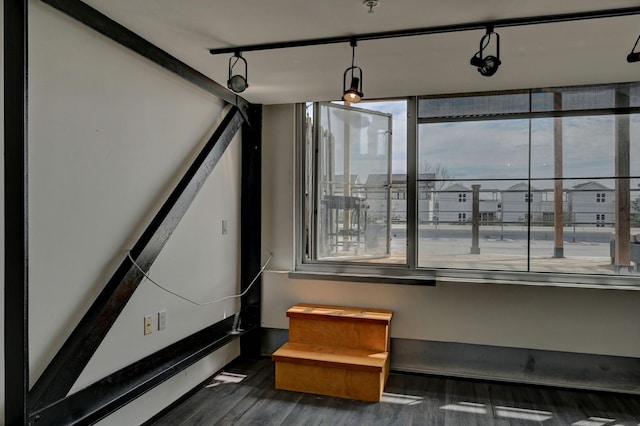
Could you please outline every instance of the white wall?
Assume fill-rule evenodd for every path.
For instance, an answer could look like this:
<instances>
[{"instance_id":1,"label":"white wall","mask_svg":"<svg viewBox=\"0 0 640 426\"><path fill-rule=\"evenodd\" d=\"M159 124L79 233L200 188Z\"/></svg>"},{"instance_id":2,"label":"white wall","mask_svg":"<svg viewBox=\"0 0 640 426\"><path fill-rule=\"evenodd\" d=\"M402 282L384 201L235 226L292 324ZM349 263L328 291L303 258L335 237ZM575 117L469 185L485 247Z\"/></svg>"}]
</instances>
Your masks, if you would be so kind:
<instances>
[{"instance_id":1,"label":"white wall","mask_svg":"<svg viewBox=\"0 0 640 426\"><path fill-rule=\"evenodd\" d=\"M29 335L31 384L36 380L166 198L217 124L223 107L221 101L36 0L29 1L29 203L30 260ZM239 292L240 138L235 138L149 272L161 284L198 301L207 301ZM164 292L145 280L139 287L71 391L85 387L96 380L228 316L239 310L239 301L235 299L199 308ZM137 424L149 418L238 355L238 342L228 345L103 421L107 424ZM154 333L143 336L143 316L154 315ZM159 332L155 326L158 311L167 310L167 328ZM228 220L228 235L221 235L221 221Z\"/></svg>"},{"instance_id":2,"label":"white wall","mask_svg":"<svg viewBox=\"0 0 640 426\"><path fill-rule=\"evenodd\" d=\"M295 181L294 166L294 152L292 139L295 130L294 113L295 105L275 105L263 107L263 114L262 205L262 246L274 254L267 269L272 270L290 270L295 263L294 250L292 242L294 238L294 216L295 210L294 203L296 198L292 189Z\"/></svg>"},{"instance_id":3,"label":"white wall","mask_svg":"<svg viewBox=\"0 0 640 426\"><path fill-rule=\"evenodd\" d=\"M285 312L288 307L299 302L357 306L394 309L391 337L448 342L454 342L584 353L640 357L640 335L637 328L637 308L640 304L640 291L605 290L489 284L441 282L435 287L427 287L330 281L289 279L286 272L295 266L292 257L294 216L291 209L281 203L293 200L294 152L293 133L285 134L294 124L294 106L267 106L265 110L263 181L278 182L264 187L263 243L275 253L274 261L263 279L262 327L288 329Z\"/></svg>"}]
</instances>

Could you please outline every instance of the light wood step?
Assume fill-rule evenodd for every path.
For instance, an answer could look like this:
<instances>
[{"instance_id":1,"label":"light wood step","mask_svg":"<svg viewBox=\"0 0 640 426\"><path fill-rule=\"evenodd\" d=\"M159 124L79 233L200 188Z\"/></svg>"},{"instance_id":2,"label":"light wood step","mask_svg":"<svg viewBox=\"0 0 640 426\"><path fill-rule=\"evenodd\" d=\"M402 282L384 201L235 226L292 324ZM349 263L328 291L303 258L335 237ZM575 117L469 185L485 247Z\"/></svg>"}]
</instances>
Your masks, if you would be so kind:
<instances>
[{"instance_id":1,"label":"light wood step","mask_svg":"<svg viewBox=\"0 0 640 426\"><path fill-rule=\"evenodd\" d=\"M357 349L341 348L319 345L289 342L284 345L273 354L272 358L275 362L275 373L276 388L373 402L379 402L389 373L389 353L385 351L381 352Z\"/></svg>"},{"instance_id":2,"label":"light wood step","mask_svg":"<svg viewBox=\"0 0 640 426\"><path fill-rule=\"evenodd\" d=\"M384 352L388 352L390 347L390 334L389 327L393 312L389 310L306 304L297 304L289 309L286 314L290 318L289 333L289 342L331 346L345 348Z\"/></svg>"}]
</instances>

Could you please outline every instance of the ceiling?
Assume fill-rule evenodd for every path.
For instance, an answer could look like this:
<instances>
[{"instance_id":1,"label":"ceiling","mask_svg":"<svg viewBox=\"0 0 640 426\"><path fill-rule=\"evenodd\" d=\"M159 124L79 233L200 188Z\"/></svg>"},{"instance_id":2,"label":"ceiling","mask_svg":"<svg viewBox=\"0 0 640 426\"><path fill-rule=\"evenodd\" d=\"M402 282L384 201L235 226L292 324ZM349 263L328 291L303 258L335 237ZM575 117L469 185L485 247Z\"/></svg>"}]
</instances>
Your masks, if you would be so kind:
<instances>
[{"instance_id":1,"label":"ceiling","mask_svg":"<svg viewBox=\"0 0 640 426\"><path fill-rule=\"evenodd\" d=\"M490 21L504 19L640 6L640 1L622 0L527 0L458 0L446 2L433 0L382 0L372 13L358 0L260 0L84 0L90 5L226 87L229 55L211 55L208 49L265 43L351 35L405 29ZM477 50L485 30L477 30L358 42L355 63L363 69L363 91L367 99L414 95L421 95L583 84L636 81L640 75L640 63L628 64L625 59L640 32L640 15L622 17L511 27L495 27L500 36L502 65L494 77L483 77L468 62ZM340 99L343 72L351 63L351 48L348 43L249 52L242 54L248 63L249 88L241 95L250 102L271 104Z\"/></svg>"}]
</instances>

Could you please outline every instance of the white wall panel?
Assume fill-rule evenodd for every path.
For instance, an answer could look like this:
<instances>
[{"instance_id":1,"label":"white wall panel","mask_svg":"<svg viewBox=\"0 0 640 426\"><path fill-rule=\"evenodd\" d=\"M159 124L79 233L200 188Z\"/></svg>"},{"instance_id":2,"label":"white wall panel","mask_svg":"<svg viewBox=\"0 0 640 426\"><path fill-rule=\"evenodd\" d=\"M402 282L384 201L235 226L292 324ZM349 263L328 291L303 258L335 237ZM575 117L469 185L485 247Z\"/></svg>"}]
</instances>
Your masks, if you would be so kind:
<instances>
[{"instance_id":1,"label":"white wall panel","mask_svg":"<svg viewBox=\"0 0 640 426\"><path fill-rule=\"evenodd\" d=\"M274 105L263 108L263 151L262 166L263 170L262 187L263 197L262 218L262 240L264 248L273 253L273 257L269 264L269 269L278 270L293 268L295 263L293 242L294 234L294 223L293 219L295 210L294 202L296 198L292 190L295 180L295 151L291 142L295 129L294 118L295 109L294 105Z\"/></svg>"}]
</instances>

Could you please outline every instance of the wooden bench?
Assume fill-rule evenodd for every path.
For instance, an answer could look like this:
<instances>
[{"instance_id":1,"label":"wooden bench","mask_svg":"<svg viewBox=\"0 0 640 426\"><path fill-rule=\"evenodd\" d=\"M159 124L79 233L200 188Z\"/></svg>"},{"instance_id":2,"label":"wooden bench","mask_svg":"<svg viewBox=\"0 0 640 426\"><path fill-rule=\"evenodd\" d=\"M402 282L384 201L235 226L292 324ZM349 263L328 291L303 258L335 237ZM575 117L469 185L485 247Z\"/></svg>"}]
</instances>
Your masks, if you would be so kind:
<instances>
[{"instance_id":1,"label":"wooden bench","mask_svg":"<svg viewBox=\"0 0 640 426\"><path fill-rule=\"evenodd\" d=\"M289 341L272 355L276 368L276 388L281 389L326 395L375 402L380 400L389 373L390 323L393 312L389 310L369 309L320 305L298 304L286 311L290 321Z\"/></svg>"}]
</instances>

